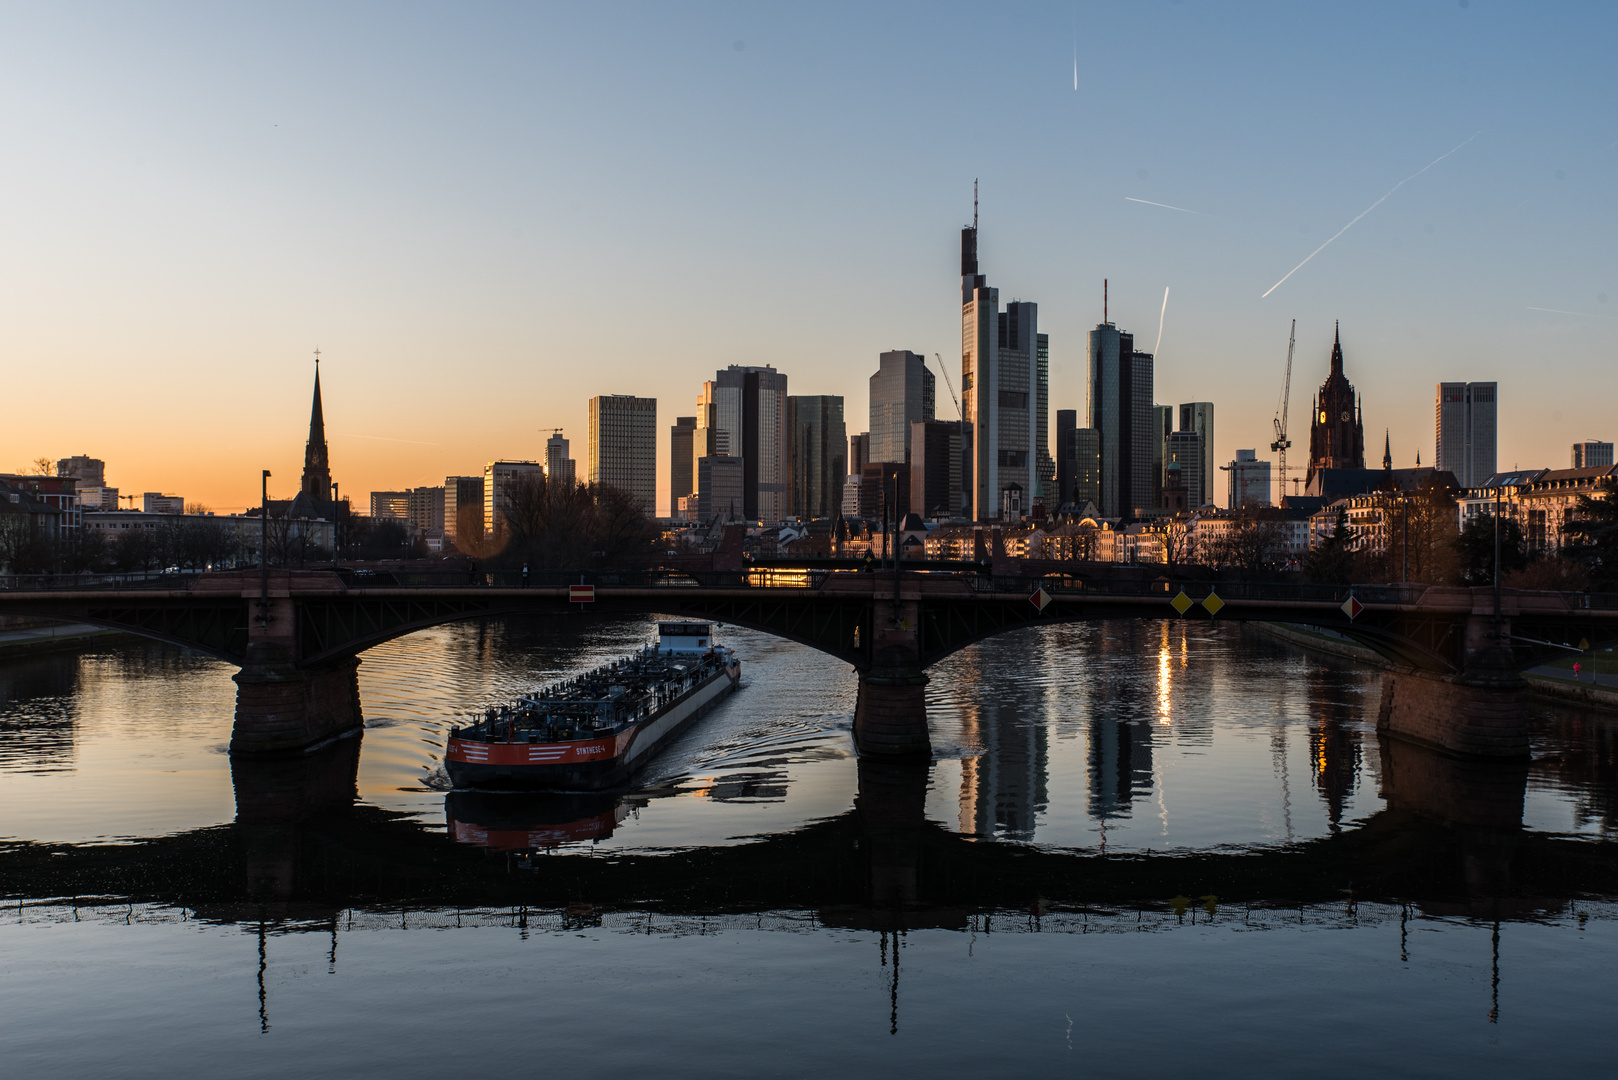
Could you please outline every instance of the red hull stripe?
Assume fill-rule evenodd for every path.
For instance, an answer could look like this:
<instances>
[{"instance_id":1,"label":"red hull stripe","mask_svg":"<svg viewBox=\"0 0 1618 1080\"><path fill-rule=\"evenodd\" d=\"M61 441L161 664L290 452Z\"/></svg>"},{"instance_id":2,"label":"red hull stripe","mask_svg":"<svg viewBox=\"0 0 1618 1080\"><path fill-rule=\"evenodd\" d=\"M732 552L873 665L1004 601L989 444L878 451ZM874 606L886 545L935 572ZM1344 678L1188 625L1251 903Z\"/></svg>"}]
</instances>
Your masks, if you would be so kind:
<instances>
[{"instance_id":1,"label":"red hull stripe","mask_svg":"<svg viewBox=\"0 0 1618 1080\"><path fill-rule=\"evenodd\" d=\"M446 760L463 763L512 766L568 764L609 760L621 756L627 749L636 729L630 729L610 738L562 743L492 743L453 738L448 741Z\"/></svg>"}]
</instances>

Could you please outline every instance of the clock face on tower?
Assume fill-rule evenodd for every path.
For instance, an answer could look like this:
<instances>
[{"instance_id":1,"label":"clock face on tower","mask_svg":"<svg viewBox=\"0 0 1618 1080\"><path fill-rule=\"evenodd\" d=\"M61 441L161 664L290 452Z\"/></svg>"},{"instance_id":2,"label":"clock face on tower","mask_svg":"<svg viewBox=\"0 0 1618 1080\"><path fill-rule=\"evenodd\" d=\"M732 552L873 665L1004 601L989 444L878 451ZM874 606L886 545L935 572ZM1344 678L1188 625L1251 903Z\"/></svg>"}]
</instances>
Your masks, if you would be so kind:
<instances>
[{"instance_id":1,"label":"clock face on tower","mask_svg":"<svg viewBox=\"0 0 1618 1080\"><path fill-rule=\"evenodd\" d=\"M1319 416L1320 423L1323 424L1327 422L1327 414L1323 409Z\"/></svg>"},{"instance_id":2,"label":"clock face on tower","mask_svg":"<svg viewBox=\"0 0 1618 1080\"><path fill-rule=\"evenodd\" d=\"M1350 417L1349 411L1344 410L1340 415L1340 419L1344 422L1349 421Z\"/></svg>"}]
</instances>

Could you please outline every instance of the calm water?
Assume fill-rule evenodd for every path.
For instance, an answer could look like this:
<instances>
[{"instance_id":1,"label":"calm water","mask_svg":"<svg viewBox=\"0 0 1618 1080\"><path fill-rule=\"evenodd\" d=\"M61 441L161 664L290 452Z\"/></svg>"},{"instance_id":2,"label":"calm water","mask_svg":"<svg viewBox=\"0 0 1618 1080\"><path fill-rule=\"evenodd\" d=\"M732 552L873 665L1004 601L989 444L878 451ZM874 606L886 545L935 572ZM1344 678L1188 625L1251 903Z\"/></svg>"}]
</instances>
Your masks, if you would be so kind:
<instances>
[{"instance_id":1,"label":"calm water","mask_svg":"<svg viewBox=\"0 0 1618 1080\"><path fill-rule=\"evenodd\" d=\"M1122 1074L1507 1075L1606 1071L1618 1049L1609 1014L1618 990L1618 744L1615 720L1546 709L1537 719L1536 758L1528 767L1467 765L1375 737L1379 675L1302 654L1236 626L1129 624L1050 627L997 637L934 668L929 694L935 761L912 769L859 760L851 748L855 679L846 666L801 647L740 630L723 633L744 659L744 687L657 759L628 794L559 800L448 793L439 750L455 715L623 653L651 636L646 621L566 620L456 625L418 634L363 655L364 735L299 762L233 762L225 752L234 700L233 668L149 643L0 664L0 1055L6 1077L319 1074L397 1077L448 1073L703 1076Z\"/></svg>"}]
</instances>

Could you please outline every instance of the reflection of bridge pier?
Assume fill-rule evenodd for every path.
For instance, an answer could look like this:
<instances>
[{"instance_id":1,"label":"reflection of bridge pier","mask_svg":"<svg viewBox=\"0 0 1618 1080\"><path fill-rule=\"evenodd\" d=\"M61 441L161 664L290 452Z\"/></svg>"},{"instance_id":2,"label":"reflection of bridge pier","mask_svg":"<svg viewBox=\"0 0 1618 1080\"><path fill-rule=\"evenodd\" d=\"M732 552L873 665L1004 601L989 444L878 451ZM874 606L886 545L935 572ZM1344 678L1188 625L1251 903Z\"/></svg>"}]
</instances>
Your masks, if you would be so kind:
<instances>
[{"instance_id":1,"label":"reflection of bridge pier","mask_svg":"<svg viewBox=\"0 0 1618 1080\"><path fill-rule=\"evenodd\" d=\"M304 824L350 809L357 798L356 778L362 737L357 733L306 754L280 757L232 756L231 770L236 802L236 824L245 846L246 893L261 898L288 899L298 889L298 860Z\"/></svg>"}]
</instances>

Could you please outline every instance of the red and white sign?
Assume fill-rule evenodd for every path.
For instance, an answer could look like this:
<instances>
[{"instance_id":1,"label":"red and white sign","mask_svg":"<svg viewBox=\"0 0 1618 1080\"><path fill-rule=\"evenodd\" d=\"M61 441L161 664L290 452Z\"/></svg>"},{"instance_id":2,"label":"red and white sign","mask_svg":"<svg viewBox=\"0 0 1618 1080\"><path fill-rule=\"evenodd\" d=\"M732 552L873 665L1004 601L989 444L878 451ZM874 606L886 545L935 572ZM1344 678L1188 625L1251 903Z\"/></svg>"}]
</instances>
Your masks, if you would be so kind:
<instances>
[{"instance_id":1,"label":"red and white sign","mask_svg":"<svg viewBox=\"0 0 1618 1080\"><path fill-rule=\"evenodd\" d=\"M595 601L595 587L591 585L570 585L569 590L569 601L575 603L589 603Z\"/></svg>"},{"instance_id":2,"label":"red and white sign","mask_svg":"<svg viewBox=\"0 0 1618 1080\"><path fill-rule=\"evenodd\" d=\"M1042 613L1044 609L1051 601L1051 597L1042 587L1037 589L1029 598L1029 601Z\"/></svg>"},{"instance_id":3,"label":"red and white sign","mask_svg":"<svg viewBox=\"0 0 1618 1080\"><path fill-rule=\"evenodd\" d=\"M1351 594L1347 600L1340 606L1341 610L1346 614L1351 621L1355 619L1364 609L1364 605L1360 602Z\"/></svg>"}]
</instances>

